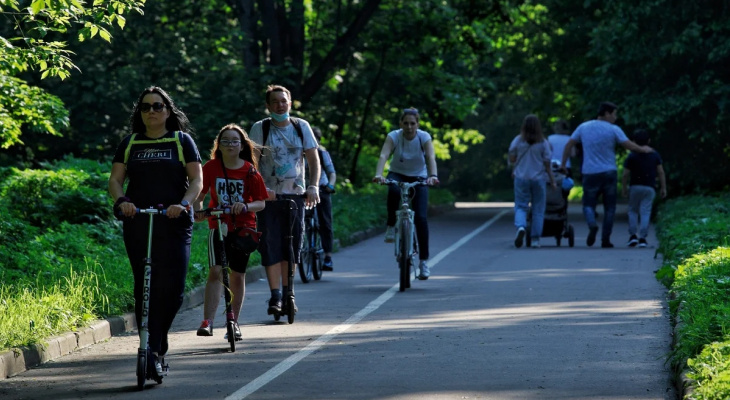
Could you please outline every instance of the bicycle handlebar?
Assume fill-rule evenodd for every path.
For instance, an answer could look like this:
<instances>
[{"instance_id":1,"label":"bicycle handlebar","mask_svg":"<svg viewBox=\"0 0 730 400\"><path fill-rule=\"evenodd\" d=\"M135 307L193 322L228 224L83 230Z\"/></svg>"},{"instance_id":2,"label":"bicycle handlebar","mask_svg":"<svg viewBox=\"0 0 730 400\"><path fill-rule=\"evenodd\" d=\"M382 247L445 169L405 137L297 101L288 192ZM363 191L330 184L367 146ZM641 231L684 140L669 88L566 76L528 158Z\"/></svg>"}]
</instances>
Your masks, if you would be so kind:
<instances>
[{"instance_id":1,"label":"bicycle handlebar","mask_svg":"<svg viewBox=\"0 0 730 400\"><path fill-rule=\"evenodd\" d=\"M395 184L400 187L405 189L409 189L418 186L432 186L427 183L428 182L422 181L417 181L410 183L398 181L390 179L385 179L383 183L381 184Z\"/></svg>"}]
</instances>

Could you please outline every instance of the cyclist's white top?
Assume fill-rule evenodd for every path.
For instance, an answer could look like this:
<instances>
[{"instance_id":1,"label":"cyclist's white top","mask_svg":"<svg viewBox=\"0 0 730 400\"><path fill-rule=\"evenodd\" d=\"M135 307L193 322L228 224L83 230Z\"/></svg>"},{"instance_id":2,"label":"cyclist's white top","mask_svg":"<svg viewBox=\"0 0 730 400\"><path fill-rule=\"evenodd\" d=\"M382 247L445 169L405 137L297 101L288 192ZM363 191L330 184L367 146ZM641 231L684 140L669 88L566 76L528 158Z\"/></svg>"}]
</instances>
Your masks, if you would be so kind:
<instances>
[{"instance_id":1,"label":"cyclist's white top","mask_svg":"<svg viewBox=\"0 0 730 400\"><path fill-rule=\"evenodd\" d=\"M391 159L389 171L398 173L406 176L427 178L427 170L424 146L426 142L431 141L431 136L426 132L418 129L416 135L413 139L409 140L404 137L402 129L391 131L388 135L393 141L394 145L393 155Z\"/></svg>"}]
</instances>

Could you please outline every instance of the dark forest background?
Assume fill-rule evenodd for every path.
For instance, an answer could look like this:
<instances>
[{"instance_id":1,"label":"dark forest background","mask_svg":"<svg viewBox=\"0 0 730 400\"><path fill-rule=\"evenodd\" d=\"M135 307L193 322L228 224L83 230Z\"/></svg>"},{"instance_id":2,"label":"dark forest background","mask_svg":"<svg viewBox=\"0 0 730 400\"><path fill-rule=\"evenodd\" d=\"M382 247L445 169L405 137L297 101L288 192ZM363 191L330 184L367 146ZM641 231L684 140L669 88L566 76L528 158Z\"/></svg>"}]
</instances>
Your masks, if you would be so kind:
<instances>
[{"instance_id":1,"label":"dark forest background","mask_svg":"<svg viewBox=\"0 0 730 400\"><path fill-rule=\"evenodd\" d=\"M340 179L358 186L370 180L386 133L396 126L401 108L416 107L422 112L422 126L435 137L441 180L461 199L476 199L512 186L506 168L506 150L526 114L538 114L548 134L555 119L567 119L572 127L595 116L599 102L609 100L620 106L618 123L629 136L638 126L650 129L653 145L663 156L671 193L721 191L728 186L730 146L728 127L730 95L730 3L721 0L675 1L671 0L545 1L467 0L339 0L317 1L289 0L147 0L143 15L129 13L123 30L113 29L111 43L99 40L78 41L65 32L76 69L64 80L54 77L43 79L36 69L11 73L3 67L0 103L11 109L47 110L36 115L46 123L24 123L19 143L6 142L0 125L0 165L33 167L68 154L89 159L108 159L122 136L128 132L128 118L134 101L143 88L154 84L166 89L192 121L201 154L207 153L215 133L228 122L238 122L246 129L265 116L264 93L267 84L282 84L292 89L296 114L324 131L324 143L334 157ZM9 78L40 92L21 103L9 91ZM0 37L12 37L15 21L5 13L0 14Z\"/></svg>"}]
</instances>

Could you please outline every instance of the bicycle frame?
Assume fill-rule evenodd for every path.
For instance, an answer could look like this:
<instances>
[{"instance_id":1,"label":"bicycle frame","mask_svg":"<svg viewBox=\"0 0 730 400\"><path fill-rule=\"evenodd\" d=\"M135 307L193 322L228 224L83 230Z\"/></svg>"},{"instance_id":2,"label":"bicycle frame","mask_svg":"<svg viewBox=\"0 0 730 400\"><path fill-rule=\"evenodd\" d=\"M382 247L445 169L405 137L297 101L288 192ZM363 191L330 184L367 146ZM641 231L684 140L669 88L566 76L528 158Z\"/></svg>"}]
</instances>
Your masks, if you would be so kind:
<instances>
[{"instance_id":1,"label":"bicycle frame","mask_svg":"<svg viewBox=\"0 0 730 400\"><path fill-rule=\"evenodd\" d=\"M421 185L426 185L425 182L418 181L410 183L397 181L388 179L383 183L397 185L400 189L401 203L400 207L396 212L395 239L394 248L396 260L399 264L401 270L400 291L403 291L410 286L411 268L417 266L418 243L415 237L414 217L415 213L410 207L410 203L413 196L410 193L411 189Z\"/></svg>"}]
</instances>

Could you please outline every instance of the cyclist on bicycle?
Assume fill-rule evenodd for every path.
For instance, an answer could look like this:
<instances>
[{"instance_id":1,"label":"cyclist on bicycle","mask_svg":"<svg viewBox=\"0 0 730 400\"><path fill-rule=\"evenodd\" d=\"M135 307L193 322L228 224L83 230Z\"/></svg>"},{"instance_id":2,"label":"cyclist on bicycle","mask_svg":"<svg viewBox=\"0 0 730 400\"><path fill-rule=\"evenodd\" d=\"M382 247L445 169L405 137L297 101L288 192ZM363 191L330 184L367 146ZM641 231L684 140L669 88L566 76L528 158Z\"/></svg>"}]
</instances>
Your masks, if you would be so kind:
<instances>
[{"instance_id":1,"label":"cyclist on bicycle","mask_svg":"<svg viewBox=\"0 0 730 400\"><path fill-rule=\"evenodd\" d=\"M207 219L201 211L206 193L210 193L209 208L231 207L231 214L221 214L223 226L226 258L232 271L229 282L232 295L232 310L234 315L236 339L240 340L241 336L238 320L245 293L245 275L250 255L233 247L230 242L234 235L245 235L256 229L256 218L254 213L264 209L267 195L263 179L257 170L257 160L253 151L255 145L249 138L243 128L235 124L228 124L221 129L214 142L209 161L203 167L203 190L194 202L196 222ZM205 290L204 309L204 318L197 332L197 336L213 336L213 322L223 289L221 282L222 263L221 258L222 244L219 239L216 217L210 217L209 222L210 231L208 241L209 272Z\"/></svg>"},{"instance_id":2,"label":"cyclist on bicycle","mask_svg":"<svg viewBox=\"0 0 730 400\"><path fill-rule=\"evenodd\" d=\"M439 185L432 137L428 133L418 128L420 117L418 110L413 107L403 110L400 120L400 129L389 132L381 151L373 182L384 183L386 178L382 176L386 162L393 156L389 167L388 179L404 182L424 181L429 185ZM430 271L426 261L429 257L429 235L427 219L428 197L428 188L424 186L416 186L412 207L415 214L414 220L419 249L419 271L418 279L425 280L430 276ZM400 205L400 190L398 186L391 184L388 189L387 206L387 228L384 242L390 243L394 241L394 226L396 222L396 211Z\"/></svg>"},{"instance_id":3,"label":"cyclist on bicycle","mask_svg":"<svg viewBox=\"0 0 730 400\"><path fill-rule=\"evenodd\" d=\"M289 227L283 220L287 214L280 202L273 202L258 214L262 234L259 250L266 271L271 293L267 313L271 315L281 314L289 305L282 302L283 293L287 293L289 288L288 275L288 262L294 263L294 269L300 260L304 228L304 205L311 207L319 204L319 192L320 164L317 152L317 143L309 123L300 118L290 118L289 113L291 109L291 92L283 86L271 85L266 90L266 105L271 117L257 122L251 128L250 137L257 145L256 151L261 153L260 169L269 194L268 200L273 200L283 195L291 195L298 207L294 211L293 226ZM289 229L291 229L291 244L293 248L293 260L289 260L288 241ZM306 187L303 153L306 159L309 170L309 183ZM306 193L306 200L300 196Z\"/></svg>"}]
</instances>

